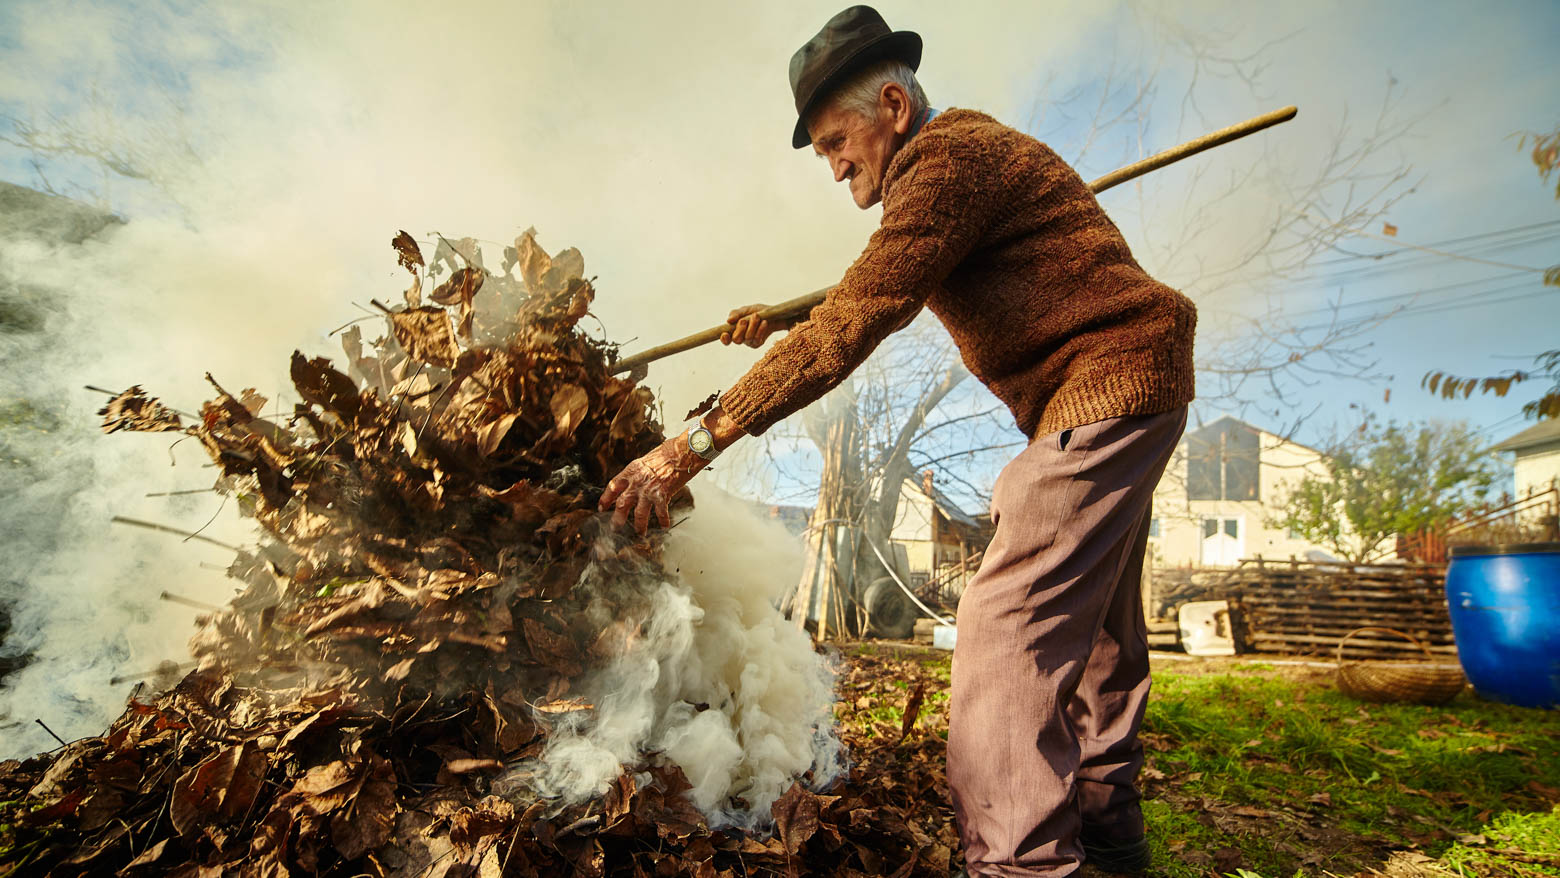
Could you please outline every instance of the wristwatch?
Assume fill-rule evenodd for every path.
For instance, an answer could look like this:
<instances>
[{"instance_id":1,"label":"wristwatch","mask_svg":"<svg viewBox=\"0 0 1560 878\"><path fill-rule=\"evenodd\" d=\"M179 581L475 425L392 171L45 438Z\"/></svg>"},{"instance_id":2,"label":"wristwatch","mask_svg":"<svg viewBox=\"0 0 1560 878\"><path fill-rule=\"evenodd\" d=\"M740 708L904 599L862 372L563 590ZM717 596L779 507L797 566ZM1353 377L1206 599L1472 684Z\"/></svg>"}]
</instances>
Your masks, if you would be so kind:
<instances>
[{"instance_id":1,"label":"wristwatch","mask_svg":"<svg viewBox=\"0 0 1560 878\"><path fill-rule=\"evenodd\" d=\"M688 446L690 451L705 461L713 461L720 453L715 447L715 441L712 432L705 427L701 418L697 426L688 433Z\"/></svg>"}]
</instances>

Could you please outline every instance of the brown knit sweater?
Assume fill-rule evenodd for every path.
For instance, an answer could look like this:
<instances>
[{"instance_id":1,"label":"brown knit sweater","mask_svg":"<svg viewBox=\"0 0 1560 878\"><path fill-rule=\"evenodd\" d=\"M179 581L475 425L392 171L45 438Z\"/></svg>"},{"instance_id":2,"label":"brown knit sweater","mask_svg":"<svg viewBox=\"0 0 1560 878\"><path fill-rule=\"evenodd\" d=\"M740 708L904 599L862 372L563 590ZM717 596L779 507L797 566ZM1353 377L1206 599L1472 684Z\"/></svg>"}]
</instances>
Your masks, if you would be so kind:
<instances>
[{"instance_id":1,"label":"brown knit sweater","mask_svg":"<svg viewBox=\"0 0 1560 878\"><path fill-rule=\"evenodd\" d=\"M747 433L756 435L825 394L855 369L889 333L907 323L925 304L939 317L956 343L969 370L1010 407L1020 429L1031 438L1113 417L1159 413L1190 402L1195 392L1192 353L1196 308L1186 297L1148 276L1133 258L1124 239L1078 174L1041 142L977 112L952 109L934 118L895 155L884 176L882 224L836 288L721 398L722 407Z\"/></svg>"}]
</instances>

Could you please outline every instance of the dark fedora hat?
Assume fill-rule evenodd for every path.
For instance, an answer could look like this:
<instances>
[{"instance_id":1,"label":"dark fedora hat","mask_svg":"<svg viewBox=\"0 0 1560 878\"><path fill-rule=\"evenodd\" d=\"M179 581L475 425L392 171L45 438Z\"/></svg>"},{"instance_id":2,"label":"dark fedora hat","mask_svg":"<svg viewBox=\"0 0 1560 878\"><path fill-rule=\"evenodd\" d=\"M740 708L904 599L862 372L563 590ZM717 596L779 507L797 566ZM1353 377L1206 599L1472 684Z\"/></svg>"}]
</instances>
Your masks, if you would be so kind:
<instances>
[{"instance_id":1,"label":"dark fedora hat","mask_svg":"<svg viewBox=\"0 0 1560 878\"><path fill-rule=\"evenodd\" d=\"M803 148L812 142L805 124L807 116L818 103L855 73L875 62L892 59L904 62L913 70L918 69L922 51L922 37L911 31L892 31L879 13L869 6L857 5L838 13L811 39L794 54L790 62L789 77L799 118L793 132L793 148Z\"/></svg>"}]
</instances>

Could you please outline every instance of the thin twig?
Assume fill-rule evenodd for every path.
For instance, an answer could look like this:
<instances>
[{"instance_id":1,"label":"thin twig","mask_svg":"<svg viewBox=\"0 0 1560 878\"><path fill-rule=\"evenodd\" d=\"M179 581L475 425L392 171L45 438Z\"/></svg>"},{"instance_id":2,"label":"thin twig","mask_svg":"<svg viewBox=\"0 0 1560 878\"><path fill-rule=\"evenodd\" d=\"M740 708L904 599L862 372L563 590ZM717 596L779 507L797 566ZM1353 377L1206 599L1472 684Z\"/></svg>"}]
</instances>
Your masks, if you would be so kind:
<instances>
[{"instance_id":1,"label":"thin twig","mask_svg":"<svg viewBox=\"0 0 1560 878\"><path fill-rule=\"evenodd\" d=\"M239 547L200 535L196 532L192 532L152 522L120 516L111 517L111 522L135 526L157 531L183 536L187 539L197 539L237 553L242 551Z\"/></svg>"},{"instance_id":2,"label":"thin twig","mask_svg":"<svg viewBox=\"0 0 1560 878\"><path fill-rule=\"evenodd\" d=\"M164 590L159 594L159 599L167 602L180 604L197 609L212 611L220 611L222 607L182 596Z\"/></svg>"},{"instance_id":3,"label":"thin twig","mask_svg":"<svg viewBox=\"0 0 1560 878\"><path fill-rule=\"evenodd\" d=\"M332 336L358 323L365 322L372 319L378 319L383 316L379 314L371 314L371 315L355 319L343 324L327 333L327 337Z\"/></svg>"},{"instance_id":4,"label":"thin twig","mask_svg":"<svg viewBox=\"0 0 1560 878\"><path fill-rule=\"evenodd\" d=\"M135 681L142 681L159 676L165 672L161 668L152 670L115 676L110 679L109 683L116 686L126 682ZM175 665L174 672L179 673L185 672L198 666L198 662L189 662Z\"/></svg>"},{"instance_id":5,"label":"thin twig","mask_svg":"<svg viewBox=\"0 0 1560 878\"><path fill-rule=\"evenodd\" d=\"M213 523L223 510L228 498L224 494L218 508L207 522L194 532L185 537L183 542L187 542L192 539L205 539L199 536L200 532Z\"/></svg>"},{"instance_id":6,"label":"thin twig","mask_svg":"<svg viewBox=\"0 0 1560 878\"><path fill-rule=\"evenodd\" d=\"M35 722L47 732L51 736L58 741L61 746L66 746L67 742L46 725L40 718L35 718Z\"/></svg>"}]
</instances>

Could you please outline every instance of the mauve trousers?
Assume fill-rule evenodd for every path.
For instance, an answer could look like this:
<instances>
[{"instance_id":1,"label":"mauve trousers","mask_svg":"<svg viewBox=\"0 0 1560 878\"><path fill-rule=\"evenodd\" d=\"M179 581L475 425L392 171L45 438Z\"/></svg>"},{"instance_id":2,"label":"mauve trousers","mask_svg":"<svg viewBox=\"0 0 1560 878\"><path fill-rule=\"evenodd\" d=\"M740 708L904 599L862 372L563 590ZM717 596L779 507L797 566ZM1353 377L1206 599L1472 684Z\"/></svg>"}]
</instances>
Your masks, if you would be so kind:
<instances>
[{"instance_id":1,"label":"mauve trousers","mask_svg":"<svg viewBox=\"0 0 1560 878\"><path fill-rule=\"evenodd\" d=\"M1084 861L1078 837L1083 822L1109 836L1129 838L1144 832L1135 780L1143 760L1137 735L1150 686L1147 640L1139 589L1154 490L1186 423L1185 406L1167 413L1112 419L1036 438L998 477L991 502L996 534L960 602L953 666L947 776L970 874L1006 876L1069 875Z\"/></svg>"}]
</instances>

